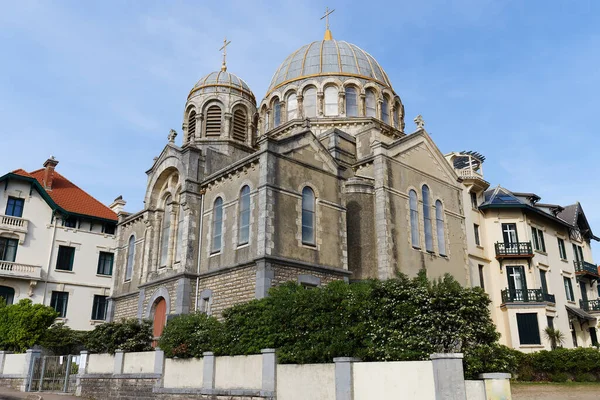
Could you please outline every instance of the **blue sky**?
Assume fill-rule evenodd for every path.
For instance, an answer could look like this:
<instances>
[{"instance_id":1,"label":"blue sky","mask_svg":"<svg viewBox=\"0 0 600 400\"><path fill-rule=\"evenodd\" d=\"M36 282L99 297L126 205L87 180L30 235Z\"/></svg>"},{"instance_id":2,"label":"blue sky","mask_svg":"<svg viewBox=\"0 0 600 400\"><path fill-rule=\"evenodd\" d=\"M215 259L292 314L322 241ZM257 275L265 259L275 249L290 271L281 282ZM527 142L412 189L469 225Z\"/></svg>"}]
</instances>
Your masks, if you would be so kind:
<instances>
[{"instance_id":1,"label":"blue sky","mask_svg":"<svg viewBox=\"0 0 600 400\"><path fill-rule=\"evenodd\" d=\"M581 201L596 234L600 236L600 209L597 205L599 168L595 152L599 142L597 128L600 85L600 29L597 22L600 15L600 2L483 0L381 1L358 2L340 1L243 1L221 2L189 1L3 1L0 17L0 130L3 150L0 159L0 171L37 169L52 154L60 161L58 170L106 204L123 194L130 212L142 208L147 169L166 143L169 129L180 131L186 95L198 79L221 66L219 48L225 35L232 40L228 57L229 70L246 80L260 101L275 70L285 57L302 45L322 38L325 24L319 20L326 6L337 9L330 20L334 38L352 42L372 54L386 71L406 108L407 133L414 130L413 117L422 113L428 130L443 153L474 149L488 157L483 169L487 180L515 191L532 191L541 196L543 202L566 204Z\"/></svg>"}]
</instances>

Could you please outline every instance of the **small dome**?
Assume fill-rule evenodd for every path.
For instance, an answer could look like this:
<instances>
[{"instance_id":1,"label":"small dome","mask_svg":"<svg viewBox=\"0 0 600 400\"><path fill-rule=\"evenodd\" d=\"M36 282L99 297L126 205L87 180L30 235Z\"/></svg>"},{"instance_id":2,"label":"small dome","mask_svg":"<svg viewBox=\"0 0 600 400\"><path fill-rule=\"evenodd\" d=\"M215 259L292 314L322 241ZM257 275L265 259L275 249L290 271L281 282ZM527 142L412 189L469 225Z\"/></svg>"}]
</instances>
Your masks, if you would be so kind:
<instances>
[{"instance_id":1,"label":"small dome","mask_svg":"<svg viewBox=\"0 0 600 400\"><path fill-rule=\"evenodd\" d=\"M341 76L356 77L375 81L380 84L391 88L391 84L384 70L372 56L357 46L343 41L331 40L316 41L301 47L285 59L272 78L267 94L289 82L316 76Z\"/></svg>"},{"instance_id":2,"label":"small dome","mask_svg":"<svg viewBox=\"0 0 600 400\"><path fill-rule=\"evenodd\" d=\"M248 96L253 100L255 99L254 95L246 82L234 74L220 70L222 71L212 72L199 80L189 94L188 98L196 94L219 93L229 93Z\"/></svg>"}]
</instances>

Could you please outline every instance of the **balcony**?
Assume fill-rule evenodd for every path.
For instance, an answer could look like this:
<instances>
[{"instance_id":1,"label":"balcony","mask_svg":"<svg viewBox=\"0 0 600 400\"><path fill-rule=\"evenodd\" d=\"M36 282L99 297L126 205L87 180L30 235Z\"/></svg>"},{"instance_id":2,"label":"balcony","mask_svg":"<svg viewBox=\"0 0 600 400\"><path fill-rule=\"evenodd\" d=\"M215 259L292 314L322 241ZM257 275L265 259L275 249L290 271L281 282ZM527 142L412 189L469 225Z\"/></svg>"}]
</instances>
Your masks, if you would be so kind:
<instances>
[{"instance_id":1,"label":"balcony","mask_svg":"<svg viewBox=\"0 0 600 400\"><path fill-rule=\"evenodd\" d=\"M19 235L19 240L21 244L24 242L25 236L28 230L28 220L18 217L4 215L0 215L0 232L7 232Z\"/></svg>"},{"instance_id":2,"label":"balcony","mask_svg":"<svg viewBox=\"0 0 600 400\"><path fill-rule=\"evenodd\" d=\"M590 300L586 301L580 300L580 308L588 312L600 312L600 299L595 299L597 300Z\"/></svg>"},{"instance_id":3,"label":"balcony","mask_svg":"<svg viewBox=\"0 0 600 400\"><path fill-rule=\"evenodd\" d=\"M540 289L530 289L522 290L524 289L513 290L505 289L501 291L502 303L525 303L529 302L540 303L544 302L549 303L555 303L555 297L553 294L545 293Z\"/></svg>"},{"instance_id":4,"label":"balcony","mask_svg":"<svg viewBox=\"0 0 600 400\"><path fill-rule=\"evenodd\" d=\"M20 263L5 261L0 261L0 277L6 277L19 278L33 280L41 280L41 266L29 265Z\"/></svg>"},{"instance_id":5,"label":"balcony","mask_svg":"<svg viewBox=\"0 0 600 400\"><path fill-rule=\"evenodd\" d=\"M495 245L496 257L497 259L512 258L531 258L534 256L532 248L531 242L519 242L511 243L497 242Z\"/></svg>"},{"instance_id":6,"label":"balcony","mask_svg":"<svg viewBox=\"0 0 600 400\"><path fill-rule=\"evenodd\" d=\"M600 275L598 272L598 267L594 264L584 261L574 261L574 266L577 277L582 277L594 280L600 279Z\"/></svg>"}]
</instances>

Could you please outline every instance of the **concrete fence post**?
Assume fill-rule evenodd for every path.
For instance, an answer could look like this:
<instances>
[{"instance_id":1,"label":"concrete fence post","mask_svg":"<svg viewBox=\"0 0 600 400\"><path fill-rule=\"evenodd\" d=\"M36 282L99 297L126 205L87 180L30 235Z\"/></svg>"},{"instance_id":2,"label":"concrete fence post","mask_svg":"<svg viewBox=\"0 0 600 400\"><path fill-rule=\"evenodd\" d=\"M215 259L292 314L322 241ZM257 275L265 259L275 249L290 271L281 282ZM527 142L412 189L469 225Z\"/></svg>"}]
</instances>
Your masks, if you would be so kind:
<instances>
[{"instance_id":1,"label":"concrete fence post","mask_svg":"<svg viewBox=\"0 0 600 400\"><path fill-rule=\"evenodd\" d=\"M115 350L114 361L114 369L113 374L118 375L119 375L123 374L124 362L124 351L120 349L116 349L118 350Z\"/></svg>"},{"instance_id":2,"label":"concrete fence post","mask_svg":"<svg viewBox=\"0 0 600 400\"><path fill-rule=\"evenodd\" d=\"M213 352L203 352L203 389L214 390L215 386L215 357Z\"/></svg>"},{"instance_id":3,"label":"concrete fence post","mask_svg":"<svg viewBox=\"0 0 600 400\"><path fill-rule=\"evenodd\" d=\"M3 375L4 371L4 367L5 363L6 355L11 354L13 353L9 351L0 351L0 375Z\"/></svg>"},{"instance_id":4,"label":"concrete fence post","mask_svg":"<svg viewBox=\"0 0 600 400\"><path fill-rule=\"evenodd\" d=\"M358 358L346 357L333 358L335 365L335 400L353 400L353 363L361 361Z\"/></svg>"},{"instance_id":5,"label":"concrete fence post","mask_svg":"<svg viewBox=\"0 0 600 400\"><path fill-rule=\"evenodd\" d=\"M485 392L486 396L485 398L491 400L512 400L511 390L510 386L510 382L511 374L507 373L485 373L477 376L484 381Z\"/></svg>"},{"instance_id":6,"label":"concrete fence post","mask_svg":"<svg viewBox=\"0 0 600 400\"><path fill-rule=\"evenodd\" d=\"M161 376L157 380L155 387L162 388L164 385L164 380L165 360L164 351L157 347L155 349L154 372L154 374Z\"/></svg>"},{"instance_id":7,"label":"concrete fence post","mask_svg":"<svg viewBox=\"0 0 600 400\"><path fill-rule=\"evenodd\" d=\"M75 392L76 396L81 396L82 392L82 384L81 377L87 374L88 365L89 361L89 351L80 351L80 361L79 368L76 379L76 387Z\"/></svg>"},{"instance_id":8,"label":"concrete fence post","mask_svg":"<svg viewBox=\"0 0 600 400\"><path fill-rule=\"evenodd\" d=\"M466 391L462 361L463 357L463 353L436 353L429 356L432 362L434 382L435 388L436 400L466 400Z\"/></svg>"},{"instance_id":9,"label":"concrete fence post","mask_svg":"<svg viewBox=\"0 0 600 400\"><path fill-rule=\"evenodd\" d=\"M27 392L31 384L31 380L32 380L35 361L41 357L41 351L39 350L28 349L26 352L26 356L25 363L26 369L25 376L20 388L21 392Z\"/></svg>"},{"instance_id":10,"label":"concrete fence post","mask_svg":"<svg viewBox=\"0 0 600 400\"><path fill-rule=\"evenodd\" d=\"M276 391L277 375L276 377L277 369L277 364L276 349L261 349L262 357L262 386L261 395L266 396L274 396Z\"/></svg>"}]
</instances>

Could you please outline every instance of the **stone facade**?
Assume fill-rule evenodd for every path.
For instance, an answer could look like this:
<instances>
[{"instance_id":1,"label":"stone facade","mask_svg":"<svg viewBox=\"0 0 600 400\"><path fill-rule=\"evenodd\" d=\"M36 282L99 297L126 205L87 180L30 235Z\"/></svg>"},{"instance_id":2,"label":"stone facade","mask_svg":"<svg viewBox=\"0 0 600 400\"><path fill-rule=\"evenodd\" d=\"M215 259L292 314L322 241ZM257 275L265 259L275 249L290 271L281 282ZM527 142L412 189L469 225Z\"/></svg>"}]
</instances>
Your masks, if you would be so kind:
<instances>
[{"instance_id":1,"label":"stone facade","mask_svg":"<svg viewBox=\"0 0 600 400\"><path fill-rule=\"evenodd\" d=\"M247 84L224 68L201 79L192 89L184 109L182 146L175 144L175 131L170 132L167 144L149 170L144 209L134 214L120 213L116 270L112 290L114 317L154 318L155 303L165 301L167 314L203 311L218 316L230 306L268 295L269 288L290 280L306 286L319 286L335 280L388 279L401 272L413 276L422 268L433 278L450 272L461 284L469 284L461 193L457 177L420 123L413 134L404 133L404 106L379 65L373 59L369 67L365 63L352 77L341 71L274 82L259 107ZM410 220L409 191L418 191L418 219ZM315 57L305 59L304 68L317 68ZM322 45L325 52L335 52L336 47L326 40ZM418 243L411 241L411 225L419 233ZM430 199L420 196L426 186L430 192ZM365 53L353 46L340 42L339 46L351 46L357 54ZM357 66L365 60L355 60Z\"/></svg>"}]
</instances>

